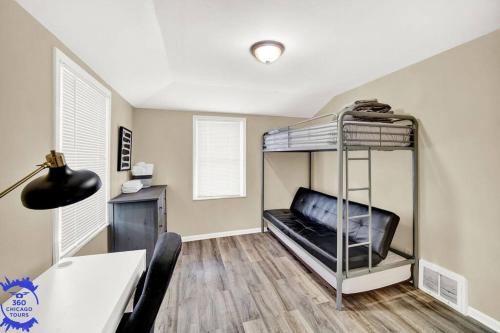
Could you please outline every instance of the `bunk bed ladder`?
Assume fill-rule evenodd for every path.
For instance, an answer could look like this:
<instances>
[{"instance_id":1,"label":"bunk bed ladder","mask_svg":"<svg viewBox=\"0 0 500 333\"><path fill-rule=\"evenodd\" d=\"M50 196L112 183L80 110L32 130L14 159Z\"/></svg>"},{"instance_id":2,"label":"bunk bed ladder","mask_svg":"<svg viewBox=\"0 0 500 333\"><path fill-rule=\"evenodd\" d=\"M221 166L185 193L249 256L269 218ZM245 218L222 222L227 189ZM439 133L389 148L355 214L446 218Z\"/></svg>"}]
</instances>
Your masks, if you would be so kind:
<instances>
[{"instance_id":1,"label":"bunk bed ladder","mask_svg":"<svg viewBox=\"0 0 500 333\"><path fill-rule=\"evenodd\" d=\"M346 228L345 239L346 245L345 249L346 253L345 258L346 277L349 277L349 249L352 248L362 246L368 246L368 271L372 271L372 197L371 164L371 148L367 148L367 157L349 157L349 150L347 146L345 150L346 152L345 179L346 183ZM368 187L353 188L349 188L349 161L367 161L368 175ZM359 219L362 218L368 218L368 242L349 244L349 228L351 220ZM355 191L367 191L368 195L368 213L362 215L350 216L349 205L349 193Z\"/></svg>"}]
</instances>

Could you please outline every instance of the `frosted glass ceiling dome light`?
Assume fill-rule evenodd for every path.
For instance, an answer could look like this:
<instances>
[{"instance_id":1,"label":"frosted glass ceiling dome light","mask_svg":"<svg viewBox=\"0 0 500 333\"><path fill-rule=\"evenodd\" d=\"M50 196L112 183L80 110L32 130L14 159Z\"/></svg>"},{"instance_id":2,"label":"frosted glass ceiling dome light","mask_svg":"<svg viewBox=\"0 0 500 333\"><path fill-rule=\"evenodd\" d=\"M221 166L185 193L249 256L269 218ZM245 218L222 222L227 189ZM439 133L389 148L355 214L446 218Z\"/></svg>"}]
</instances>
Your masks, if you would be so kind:
<instances>
[{"instance_id":1,"label":"frosted glass ceiling dome light","mask_svg":"<svg viewBox=\"0 0 500 333\"><path fill-rule=\"evenodd\" d=\"M261 41L257 42L251 46L250 50L253 56L258 60L263 63L268 64L272 63L278 59L283 53L285 49L284 45L279 42L270 40Z\"/></svg>"}]
</instances>

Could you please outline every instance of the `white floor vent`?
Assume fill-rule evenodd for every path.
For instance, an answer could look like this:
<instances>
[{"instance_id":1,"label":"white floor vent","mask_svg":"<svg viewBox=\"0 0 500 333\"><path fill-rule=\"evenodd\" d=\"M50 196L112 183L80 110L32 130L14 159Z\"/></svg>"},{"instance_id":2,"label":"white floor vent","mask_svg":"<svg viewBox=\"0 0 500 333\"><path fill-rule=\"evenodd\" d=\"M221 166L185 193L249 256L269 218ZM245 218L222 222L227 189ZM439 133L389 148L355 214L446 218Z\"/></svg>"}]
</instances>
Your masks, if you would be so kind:
<instances>
[{"instance_id":1,"label":"white floor vent","mask_svg":"<svg viewBox=\"0 0 500 333\"><path fill-rule=\"evenodd\" d=\"M464 277L422 259L418 262L420 263L419 272L419 288L434 297L462 313L467 315L467 283Z\"/></svg>"}]
</instances>

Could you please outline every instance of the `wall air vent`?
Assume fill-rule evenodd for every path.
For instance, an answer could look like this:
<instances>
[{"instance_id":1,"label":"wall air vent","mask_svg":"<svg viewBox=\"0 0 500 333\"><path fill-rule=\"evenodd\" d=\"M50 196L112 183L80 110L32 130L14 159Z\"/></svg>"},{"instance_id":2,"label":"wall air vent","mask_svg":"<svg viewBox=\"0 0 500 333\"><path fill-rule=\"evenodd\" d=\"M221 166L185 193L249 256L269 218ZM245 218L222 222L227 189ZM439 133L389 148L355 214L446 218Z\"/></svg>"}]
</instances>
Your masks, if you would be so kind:
<instances>
[{"instance_id":1,"label":"wall air vent","mask_svg":"<svg viewBox=\"0 0 500 333\"><path fill-rule=\"evenodd\" d=\"M423 267L423 284L427 289L433 293L438 294L439 290L439 274L437 271L433 270L428 267Z\"/></svg>"},{"instance_id":2,"label":"wall air vent","mask_svg":"<svg viewBox=\"0 0 500 333\"><path fill-rule=\"evenodd\" d=\"M419 279L419 288L439 300L460 312L467 315L467 283L464 277L422 259L420 260Z\"/></svg>"}]
</instances>

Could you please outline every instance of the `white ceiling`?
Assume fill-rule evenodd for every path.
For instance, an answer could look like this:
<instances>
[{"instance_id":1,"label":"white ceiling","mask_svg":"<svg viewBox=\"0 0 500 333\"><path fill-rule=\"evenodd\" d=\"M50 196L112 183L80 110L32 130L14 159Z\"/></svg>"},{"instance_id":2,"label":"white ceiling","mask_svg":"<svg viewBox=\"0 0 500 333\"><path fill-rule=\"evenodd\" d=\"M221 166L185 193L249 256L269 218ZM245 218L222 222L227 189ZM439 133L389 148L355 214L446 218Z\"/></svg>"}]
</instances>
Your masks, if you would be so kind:
<instances>
[{"instance_id":1,"label":"white ceiling","mask_svg":"<svg viewBox=\"0 0 500 333\"><path fill-rule=\"evenodd\" d=\"M312 116L334 96L349 89L500 28L500 0L220 0L17 0L20 4L78 55L117 91L135 107L297 116ZM263 39L274 39L286 44L285 54L276 62L268 66L257 62L249 53L250 44Z\"/></svg>"}]
</instances>

